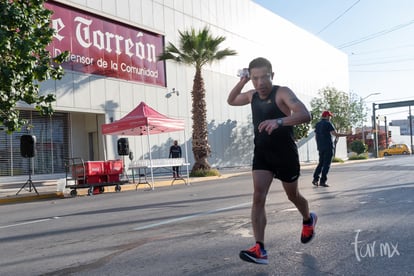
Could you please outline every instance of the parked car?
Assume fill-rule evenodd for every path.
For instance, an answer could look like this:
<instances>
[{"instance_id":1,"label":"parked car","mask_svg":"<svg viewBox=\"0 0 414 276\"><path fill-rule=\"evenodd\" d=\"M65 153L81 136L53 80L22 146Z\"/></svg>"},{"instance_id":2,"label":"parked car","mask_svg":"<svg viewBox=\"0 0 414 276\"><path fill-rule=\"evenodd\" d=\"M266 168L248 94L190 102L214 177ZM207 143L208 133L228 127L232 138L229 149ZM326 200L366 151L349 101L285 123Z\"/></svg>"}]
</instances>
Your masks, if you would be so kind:
<instances>
[{"instance_id":1,"label":"parked car","mask_svg":"<svg viewBox=\"0 0 414 276\"><path fill-rule=\"evenodd\" d=\"M411 152L409 148L406 144L393 144L387 148L379 151L379 157L387 156L392 155L403 155L410 154Z\"/></svg>"}]
</instances>

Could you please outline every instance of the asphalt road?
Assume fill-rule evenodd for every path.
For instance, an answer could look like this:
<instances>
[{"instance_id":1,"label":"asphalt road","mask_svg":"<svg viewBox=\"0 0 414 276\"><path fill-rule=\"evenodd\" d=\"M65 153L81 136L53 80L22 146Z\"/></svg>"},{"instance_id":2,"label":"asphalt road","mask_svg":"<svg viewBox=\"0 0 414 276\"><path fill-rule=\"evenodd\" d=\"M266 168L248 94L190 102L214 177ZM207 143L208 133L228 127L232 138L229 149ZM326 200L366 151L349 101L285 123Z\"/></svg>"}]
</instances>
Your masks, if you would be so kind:
<instances>
[{"instance_id":1,"label":"asphalt road","mask_svg":"<svg viewBox=\"0 0 414 276\"><path fill-rule=\"evenodd\" d=\"M257 265L241 261L238 256L239 251L253 245L254 240L251 233L250 212L252 187L249 173L223 180L195 183L190 186L181 185L160 188L153 191L132 191L16 204L0 206L0 275L229 275L413 275L414 267L414 156L400 156L375 161L334 165L329 175L329 188L314 188L311 184L311 168L302 169L301 191L309 201L311 209L318 214L317 236L309 245L300 244L301 217L295 208L286 198L279 182L274 180L267 202L268 225L266 231L266 245L269 257L269 265Z\"/></svg>"}]
</instances>

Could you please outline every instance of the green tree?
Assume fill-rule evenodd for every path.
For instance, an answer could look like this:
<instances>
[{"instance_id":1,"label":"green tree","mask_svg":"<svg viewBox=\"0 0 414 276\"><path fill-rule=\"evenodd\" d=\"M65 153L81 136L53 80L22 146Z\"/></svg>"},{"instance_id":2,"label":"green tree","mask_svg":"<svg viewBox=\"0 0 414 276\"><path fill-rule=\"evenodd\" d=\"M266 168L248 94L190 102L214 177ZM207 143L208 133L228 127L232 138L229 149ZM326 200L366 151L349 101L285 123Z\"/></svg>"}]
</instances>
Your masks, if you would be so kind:
<instances>
[{"instance_id":1,"label":"green tree","mask_svg":"<svg viewBox=\"0 0 414 276\"><path fill-rule=\"evenodd\" d=\"M305 124L295 125L293 129L294 130L294 134L295 140L299 140L308 136L308 133L310 128L310 124L308 123L303 123Z\"/></svg>"},{"instance_id":2,"label":"green tree","mask_svg":"<svg viewBox=\"0 0 414 276\"><path fill-rule=\"evenodd\" d=\"M51 94L45 95L39 94L39 83L50 78L59 79L63 76L63 70L59 65L68 56L66 52L52 59L49 52L45 48L52 41L54 30L50 25L50 17L52 13L44 7L44 0L6 1L4 0L0 2L0 46L0 125L4 125L9 133L17 130L27 123L27 122L19 117L19 111L15 106L20 102L24 102L35 107L41 114L48 115L53 114L53 109L51 105L55 100L55 96Z\"/></svg>"},{"instance_id":3,"label":"green tree","mask_svg":"<svg viewBox=\"0 0 414 276\"><path fill-rule=\"evenodd\" d=\"M338 133L348 133L352 131L352 127L356 127L360 126L366 115L366 111L362 99L355 94L351 93L346 93L335 88L331 87L326 87L318 91L318 97L311 99L312 118L313 117L311 124L314 127L319 120L321 115L324 110L330 110L334 115L331 120ZM335 142L335 146L338 141L336 137Z\"/></svg>"},{"instance_id":4,"label":"green tree","mask_svg":"<svg viewBox=\"0 0 414 276\"><path fill-rule=\"evenodd\" d=\"M202 75L202 69L204 65L209 64L215 61L221 60L228 56L237 55L236 51L227 48L219 51L219 46L226 38L222 36L213 37L208 28L204 27L203 29L197 31L192 27L189 31L179 32L180 39L178 47L169 42L164 51L158 58L160 60L173 60L179 63L195 66L195 75L193 81L193 87L191 92L192 98L192 118L193 122L192 126L193 130L192 135L192 149L195 161L192 171L194 173L199 170L210 170L211 167L207 159L211 152L208 142L208 137L207 120L206 116L207 112L206 107L204 81Z\"/></svg>"}]
</instances>

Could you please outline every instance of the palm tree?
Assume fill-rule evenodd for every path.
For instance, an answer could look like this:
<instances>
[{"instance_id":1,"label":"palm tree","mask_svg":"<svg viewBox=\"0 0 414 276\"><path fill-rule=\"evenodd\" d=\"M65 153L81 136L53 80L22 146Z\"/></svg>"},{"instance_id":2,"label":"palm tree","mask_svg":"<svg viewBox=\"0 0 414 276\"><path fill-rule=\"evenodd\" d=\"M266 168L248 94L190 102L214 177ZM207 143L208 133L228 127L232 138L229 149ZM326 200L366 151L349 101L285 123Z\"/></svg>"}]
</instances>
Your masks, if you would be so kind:
<instances>
[{"instance_id":1,"label":"palm tree","mask_svg":"<svg viewBox=\"0 0 414 276\"><path fill-rule=\"evenodd\" d=\"M223 36L213 37L210 32L208 27L205 27L201 30L197 31L192 27L189 31L179 32L180 38L178 47L169 42L163 53L157 57L160 60L172 60L181 63L195 66L195 75L193 81L193 87L191 92L192 98L192 118L193 122L192 145L192 149L195 161L192 172L199 170L210 170L211 167L207 159L211 152L208 142L208 132L207 127L205 94L204 81L202 77L202 68L205 64L220 60L227 56L236 55L236 51L227 48L223 50L219 50L219 45L226 39Z\"/></svg>"}]
</instances>

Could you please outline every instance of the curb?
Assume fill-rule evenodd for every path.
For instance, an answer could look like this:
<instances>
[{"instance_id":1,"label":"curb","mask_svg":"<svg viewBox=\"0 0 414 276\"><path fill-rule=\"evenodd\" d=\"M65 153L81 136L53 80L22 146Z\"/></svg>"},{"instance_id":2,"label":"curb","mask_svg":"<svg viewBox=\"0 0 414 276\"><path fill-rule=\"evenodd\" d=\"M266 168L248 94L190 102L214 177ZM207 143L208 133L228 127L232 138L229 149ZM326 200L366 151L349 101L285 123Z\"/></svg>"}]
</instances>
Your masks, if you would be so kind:
<instances>
[{"instance_id":1,"label":"curb","mask_svg":"<svg viewBox=\"0 0 414 276\"><path fill-rule=\"evenodd\" d=\"M70 189L65 189L70 192L54 191L56 192L39 192L39 195L35 194L25 195L10 195L0 198L0 205L20 203L30 202L34 201L43 200L71 198ZM172 185L170 180L165 180L154 182L154 190L160 187L179 185L190 185L192 183L210 181L220 179L225 179L236 176L245 174L251 171L237 173L227 174L218 176L204 177L190 178L190 182L191 183L187 184L183 181L177 181ZM149 190L147 184L130 183L121 185L121 192L130 191ZM88 196L88 188L81 188L77 190L77 196ZM117 193L114 186L104 186L104 193Z\"/></svg>"},{"instance_id":2,"label":"curb","mask_svg":"<svg viewBox=\"0 0 414 276\"><path fill-rule=\"evenodd\" d=\"M17 203L28 202L36 200L56 199L60 199L65 197L65 195L61 192L46 192L44 193L39 193L39 195L24 195L18 196L20 195L15 195L7 196L3 198L0 198L0 205L5 204L10 204Z\"/></svg>"},{"instance_id":3,"label":"curb","mask_svg":"<svg viewBox=\"0 0 414 276\"><path fill-rule=\"evenodd\" d=\"M0 205L19 203L29 202L38 200L57 199L71 198L70 191L68 188L69 192L54 191L46 192L40 192L39 195L14 195L8 195L4 197L0 197ZM251 170L244 171L235 173L223 174L219 176L202 177L198 177L190 178L188 186L192 183L210 181L220 179L224 179L240 175L247 174L251 173ZM121 185L121 192L137 190L148 190L149 185L140 183L142 184L132 183ZM186 184L182 181L174 182L174 185L171 185L171 180L163 180L154 182L154 191L159 187L171 186L178 185L183 185ZM317 163L312 162L300 164L302 168L309 168L316 167ZM117 193L114 186L105 186L104 193ZM87 188L82 188L77 190L78 193L77 196L88 196ZM377 159L353 160L351 162L355 163L379 160L384 158L375 158ZM332 163L332 165L340 165L345 163Z\"/></svg>"}]
</instances>

